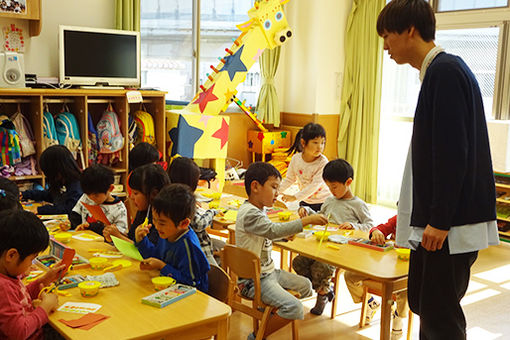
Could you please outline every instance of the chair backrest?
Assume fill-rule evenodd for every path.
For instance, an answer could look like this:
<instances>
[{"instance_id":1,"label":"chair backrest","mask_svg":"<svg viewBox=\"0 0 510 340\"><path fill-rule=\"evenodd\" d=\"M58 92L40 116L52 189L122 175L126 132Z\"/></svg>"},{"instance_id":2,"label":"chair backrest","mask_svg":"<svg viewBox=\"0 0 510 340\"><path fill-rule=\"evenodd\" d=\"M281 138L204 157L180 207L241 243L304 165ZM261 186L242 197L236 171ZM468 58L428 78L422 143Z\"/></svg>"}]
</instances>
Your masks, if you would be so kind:
<instances>
[{"instance_id":1,"label":"chair backrest","mask_svg":"<svg viewBox=\"0 0 510 340\"><path fill-rule=\"evenodd\" d=\"M261 266L259 257L254 253L246 249L240 248L234 245L226 244L223 250L223 256L222 258L223 264L230 276L232 285L237 287L237 278L252 279L254 283L254 288L255 290L253 299L257 306L262 306L262 303L260 299L260 276Z\"/></svg>"},{"instance_id":2,"label":"chair backrest","mask_svg":"<svg viewBox=\"0 0 510 340\"><path fill-rule=\"evenodd\" d=\"M208 277L209 287L208 294L216 299L225 303L227 302L228 292L229 287L230 279L229 275L221 268L216 265L212 264L209 272L208 273Z\"/></svg>"}]
</instances>

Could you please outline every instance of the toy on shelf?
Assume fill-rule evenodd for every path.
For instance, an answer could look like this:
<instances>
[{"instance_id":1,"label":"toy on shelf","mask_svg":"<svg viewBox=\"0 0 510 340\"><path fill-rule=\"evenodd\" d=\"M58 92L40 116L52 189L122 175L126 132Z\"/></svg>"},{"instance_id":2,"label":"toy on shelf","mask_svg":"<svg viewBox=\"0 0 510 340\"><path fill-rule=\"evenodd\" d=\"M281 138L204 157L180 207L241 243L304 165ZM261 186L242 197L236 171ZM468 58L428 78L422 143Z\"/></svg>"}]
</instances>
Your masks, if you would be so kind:
<instances>
[{"instance_id":1,"label":"toy on shelf","mask_svg":"<svg viewBox=\"0 0 510 340\"><path fill-rule=\"evenodd\" d=\"M248 144L248 149L252 154L252 161L255 162L255 154L262 154L262 160L264 160L266 154L272 154L276 149L279 154L290 147L291 143L291 135L289 131L279 130L281 131L271 131L263 132L256 130L248 130L248 136L247 134Z\"/></svg>"},{"instance_id":2,"label":"toy on shelf","mask_svg":"<svg viewBox=\"0 0 510 340\"><path fill-rule=\"evenodd\" d=\"M236 89L239 84L245 81L247 72L258 59L265 49L271 49L280 46L293 35L281 6L290 0L262 0L255 3L253 8L248 11L249 20L237 26L241 32L239 36L233 40L233 46L225 49L226 55L219 58L220 62L217 66L211 65L212 74L207 74L206 81L187 106L181 110L171 110L167 116L167 124L171 141L170 156L179 155L197 159L215 159L215 168L221 191L224 185L225 173L225 162L227 147L229 127L228 117L214 117L226 109L236 94ZM209 124L214 124L216 131L209 131Z\"/></svg>"}]
</instances>

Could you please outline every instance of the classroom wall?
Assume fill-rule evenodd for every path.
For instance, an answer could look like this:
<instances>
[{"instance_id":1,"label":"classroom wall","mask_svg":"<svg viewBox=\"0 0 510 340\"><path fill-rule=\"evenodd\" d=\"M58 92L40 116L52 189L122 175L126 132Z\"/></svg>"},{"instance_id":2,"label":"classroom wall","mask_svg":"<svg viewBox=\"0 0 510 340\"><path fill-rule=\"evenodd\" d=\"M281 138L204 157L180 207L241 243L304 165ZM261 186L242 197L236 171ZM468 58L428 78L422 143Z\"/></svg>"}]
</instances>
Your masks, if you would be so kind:
<instances>
[{"instance_id":1,"label":"classroom wall","mask_svg":"<svg viewBox=\"0 0 510 340\"><path fill-rule=\"evenodd\" d=\"M339 114L341 87L343 77L345 28L352 4L352 0L317 0L313 1L301 0L293 0L286 4L285 10L289 23L294 32L293 38L284 45L278 75L277 88L282 104L281 112L312 114Z\"/></svg>"},{"instance_id":2,"label":"classroom wall","mask_svg":"<svg viewBox=\"0 0 510 340\"><path fill-rule=\"evenodd\" d=\"M41 77L58 77L58 68L59 64L58 51L58 25L82 26L100 28L114 28L114 17L115 1L111 0L42 0L42 28L40 36L29 37L28 30L28 24L24 20L8 19L0 19L0 28L12 23L23 29L25 44L24 60L25 64L25 73L34 73Z\"/></svg>"}]
</instances>

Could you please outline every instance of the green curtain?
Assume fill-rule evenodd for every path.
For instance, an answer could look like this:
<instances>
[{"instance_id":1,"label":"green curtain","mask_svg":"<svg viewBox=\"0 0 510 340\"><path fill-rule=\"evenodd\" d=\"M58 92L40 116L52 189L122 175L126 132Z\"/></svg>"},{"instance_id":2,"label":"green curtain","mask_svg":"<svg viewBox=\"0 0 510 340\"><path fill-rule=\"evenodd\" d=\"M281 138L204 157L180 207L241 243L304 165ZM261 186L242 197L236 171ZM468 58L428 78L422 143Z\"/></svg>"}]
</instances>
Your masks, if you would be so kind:
<instances>
[{"instance_id":1,"label":"green curtain","mask_svg":"<svg viewBox=\"0 0 510 340\"><path fill-rule=\"evenodd\" d=\"M115 0L115 28L121 30L140 31L140 0Z\"/></svg>"},{"instance_id":2,"label":"green curtain","mask_svg":"<svg viewBox=\"0 0 510 340\"><path fill-rule=\"evenodd\" d=\"M377 175L381 85L382 71L383 41L378 35L376 29L376 22L379 13L385 5L386 0L353 0L352 10L347 21L345 47L346 53L341 103L338 142L338 153L340 158L344 158L353 166L355 173L353 184L353 192L359 197L369 203L376 203L377 197Z\"/></svg>"},{"instance_id":3,"label":"green curtain","mask_svg":"<svg viewBox=\"0 0 510 340\"><path fill-rule=\"evenodd\" d=\"M256 109L258 119L263 121L268 124L272 124L276 127L280 127L280 111L278 98L275 86L274 85L274 79L279 63L281 46L279 46L273 49L266 49L262 54L259 60L260 64L262 79L262 84L257 102Z\"/></svg>"}]
</instances>

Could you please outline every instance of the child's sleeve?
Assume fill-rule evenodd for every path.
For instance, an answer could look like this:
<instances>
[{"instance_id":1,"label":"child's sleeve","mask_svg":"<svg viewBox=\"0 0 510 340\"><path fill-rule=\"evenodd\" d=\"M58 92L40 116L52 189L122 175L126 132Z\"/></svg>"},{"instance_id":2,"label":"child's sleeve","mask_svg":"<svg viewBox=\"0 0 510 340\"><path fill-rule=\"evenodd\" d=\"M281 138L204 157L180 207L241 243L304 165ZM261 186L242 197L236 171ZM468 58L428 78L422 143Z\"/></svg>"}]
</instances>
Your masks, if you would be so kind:
<instances>
[{"instance_id":1,"label":"child's sleeve","mask_svg":"<svg viewBox=\"0 0 510 340\"><path fill-rule=\"evenodd\" d=\"M218 211L214 209L205 210L203 209L197 209L193 220L193 224L192 222L191 225L196 234L203 231L209 226L212 224L214 216L218 213Z\"/></svg>"},{"instance_id":2,"label":"child's sleeve","mask_svg":"<svg viewBox=\"0 0 510 340\"><path fill-rule=\"evenodd\" d=\"M0 303L0 333L10 339L27 339L34 333L48 322L48 317L45 311L42 307L37 307L32 313L26 313L18 297L14 292L9 290L4 287L0 287L0 293L2 297L2 301ZM32 301L28 301L29 304Z\"/></svg>"},{"instance_id":3,"label":"child's sleeve","mask_svg":"<svg viewBox=\"0 0 510 340\"><path fill-rule=\"evenodd\" d=\"M29 190L22 192L22 199L27 200L27 199L31 199L35 201L38 201L53 202L53 198L49 191L45 190Z\"/></svg>"},{"instance_id":4,"label":"child's sleeve","mask_svg":"<svg viewBox=\"0 0 510 340\"><path fill-rule=\"evenodd\" d=\"M288 189L291 185L295 183L297 179L296 174L297 161L295 160L295 156L293 156L289 164L287 171L286 176L283 180L280 185L279 191L280 193L284 193L286 189Z\"/></svg>"},{"instance_id":5,"label":"child's sleeve","mask_svg":"<svg viewBox=\"0 0 510 340\"><path fill-rule=\"evenodd\" d=\"M396 225L397 215L396 215L392 217L385 223L379 225L370 229L370 234L376 229L382 232L385 237L386 237L391 234L395 234L396 230Z\"/></svg>"},{"instance_id":6,"label":"child's sleeve","mask_svg":"<svg viewBox=\"0 0 510 340\"><path fill-rule=\"evenodd\" d=\"M128 222L127 211L126 207L123 202L119 202L119 203L115 205L115 208L112 220L110 222L115 225L120 232L124 234L128 233Z\"/></svg>"},{"instance_id":7,"label":"child's sleeve","mask_svg":"<svg viewBox=\"0 0 510 340\"><path fill-rule=\"evenodd\" d=\"M157 257L157 250L155 245L151 242L147 236L146 236L138 243L137 244L135 239L135 245L138 249L143 258Z\"/></svg>"},{"instance_id":8,"label":"child's sleeve","mask_svg":"<svg viewBox=\"0 0 510 340\"><path fill-rule=\"evenodd\" d=\"M365 202L361 201L360 203L361 203L358 209L357 210L358 223L354 222L349 222L353 225L354 229L357 229L368 232L374 225L374 223L371 217L368 206Z\"/></svg>"},{"instance_id":9,"label":"child's sleeve","mask_svg":"<svg viewBox=\"0 0 510 340\"><path fill-rule=\"evenodd\" d=\"M311 183L302 188L300 191L295 194L296 200L301 201L311 196L317 192L325 184L322 177L323 169L327 163L327 159L321 157L321 161L316 168L312 169L311 177L313 178Z\"/></svg>"},{"instance_id":10,"label":"child's sleeve","mask_svg":"<svg viewBox=\"0 0 510 340\"><path fill-rule=\"evenodd\" d=\"M251 213L247 213L243 218L242 224L243 223L245 231L253 234L273 240L277 239L298 233L302 231L303 227L301 219L283 223L274 223L262 212L256 212L256 208L250 210Z\"/></svg>"},{"instance_id":11,"label":"child's sleeve","mask_svg":"<svg viewBox=\"0 0 510 340\"><path fill-rule=\"evenodd\" d=\"M79 182L75 182L66 187L66 192L63 193L61 198L57 204L49 205L38 207L38 214L67 214L71 213L77 202L83 194L80 186Z\"/></svg>"}]
</instances>

